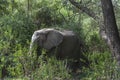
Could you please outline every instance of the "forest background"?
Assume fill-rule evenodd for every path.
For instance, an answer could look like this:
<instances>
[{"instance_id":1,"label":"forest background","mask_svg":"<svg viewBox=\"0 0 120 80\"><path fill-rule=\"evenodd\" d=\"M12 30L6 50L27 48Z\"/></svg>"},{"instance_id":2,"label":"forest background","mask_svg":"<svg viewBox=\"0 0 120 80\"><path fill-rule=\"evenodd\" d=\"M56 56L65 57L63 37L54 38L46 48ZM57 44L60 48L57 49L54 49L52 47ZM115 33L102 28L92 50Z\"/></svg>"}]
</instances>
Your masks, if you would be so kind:
<instances>
[{"instance_id":1,"label":"forest background","mask_svg":"<svg viewBox=\"0 0 120 80\"><path fill-rule=\"evenodd\" d=\"M6 80L30 80L28 79L32 78L35 80L89 80L111 80L109 79L119 80L120 78L120 72L117 67L116 65L117 61L112 59L111 51L109 47L102 37L101 38L100 31L99 23L101 20L102 22L104 17L101 5L101 1L99 0L0 0L0 79L4 78ZM40 59L41 67L37 69L33 69L32 65L34 60L34 57L29 56L28 51L29 53L29 48L32 34L36 30L44 28L49 28L51 27L67 29L72 30L78 34L80 38L80 39L84 41L84 45L86 50L85 54L91 62L89 68L83 67L83 69L79 72L75 74L69 74L69 72L65 69L64 65L64 61L59 61L54 58L48 59L48 64L46 64L41 60ZM120 14L119 16L120 10L120 0L112 0L118 31L119 31L120 27ZM94 16L95 15L99 17L100 17L98 22ZM79 4L80 7L75 6L74 1ZM93 16L89 15L89 13L91 13L94 12Z\"/></svg>"}]
</instances>

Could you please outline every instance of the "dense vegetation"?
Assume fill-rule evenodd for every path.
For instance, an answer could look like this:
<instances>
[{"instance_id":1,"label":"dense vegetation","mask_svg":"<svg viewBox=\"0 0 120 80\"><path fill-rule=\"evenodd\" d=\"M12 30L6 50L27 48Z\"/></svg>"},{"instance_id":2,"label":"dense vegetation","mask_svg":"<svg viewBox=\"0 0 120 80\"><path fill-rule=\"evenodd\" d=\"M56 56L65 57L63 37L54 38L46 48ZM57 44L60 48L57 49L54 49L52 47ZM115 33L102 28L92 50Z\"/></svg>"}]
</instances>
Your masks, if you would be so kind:
<instances>
[{"instance_id":1,"label":"dense vegetation","mask_svg":"<svg viewBox=\"0 0 120 80\"><path fill-rule=\"evenodd\" d=\"M31 78L34 80L111 80L109 79L115 80L119 80L120 78L120 72L116 67L116 61L112 59L110 51L108 47L102 38L100 37L99 32L98 23L95 21L90 17L83 12L81 11L70 3L69 0L0 0L0 79L5 78L5 80L16 80L20 78L22 80L28 80ZM34 56L31 56L28 54L31 37L34 31L40 29L45 28L47 27L53 27L67 29L72 30L78 34L80 38L84 43L85 49L85 54L91 63L88 69L88 67L84 67L77 72L75 73L70 73L70 71L65 69L65 64L63 64L67 61L59 61L54 58L49 58L47 59L47 63L41 60L43 56L42 55L39 59L40 67L36 68L35 63L35 52L33 52ZM82 2L82 5L87 7L91 9L99 16L101 16L102 12L100 6L101 4L99 0L84 0L86 1L79 0L75 0ZM120 24L120 1L118 0L113 0L113 3L116 16L117 25L119 26Z\"/></svg>"}]
</instances>

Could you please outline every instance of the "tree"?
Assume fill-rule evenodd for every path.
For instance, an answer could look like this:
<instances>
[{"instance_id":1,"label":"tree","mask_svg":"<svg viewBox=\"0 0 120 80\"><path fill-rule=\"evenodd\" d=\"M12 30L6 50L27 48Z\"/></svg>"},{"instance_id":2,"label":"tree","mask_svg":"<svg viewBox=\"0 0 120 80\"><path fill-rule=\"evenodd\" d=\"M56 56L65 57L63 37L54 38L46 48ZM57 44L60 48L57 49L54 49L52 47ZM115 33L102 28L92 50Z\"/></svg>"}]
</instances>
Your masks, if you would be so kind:
<instances>
[{"instance_id":1,"label":"tree","mask_svg":"<svg viewBox=\"0 0 120 80\"><path fill-rule=\"evenodd\" d=\"M112 1L110 0L101 0L103 14L104 20L105 29L107 37L107 42L110 49L112 53L113 57L115 57L118 63L119 66L120 64L120 39L118 30L115 18L114 9L113 8Z\"/></svg>"},{"instance_id":2,"label":"tree","mask_svg":"<svg viewBox=\"0 0 120 80\"><path fill-rule=\"evenodd\" d=\"M90 9L85 6L81 5L82 3L77 2L74 0L69 0L71 4L78 8L79 9L83 12L85 13L97 21L99 26L100 32L101 37L105 40L110 49L112 53L114 59L115 58L117 61L117 63L120 67L120 41L118 29L116 23L114 12L112 2L111 0L101 0L102 9L104 20L101 21L101 18L94 13L96 12L94 12Z\"/></svg>"}]
</instances>

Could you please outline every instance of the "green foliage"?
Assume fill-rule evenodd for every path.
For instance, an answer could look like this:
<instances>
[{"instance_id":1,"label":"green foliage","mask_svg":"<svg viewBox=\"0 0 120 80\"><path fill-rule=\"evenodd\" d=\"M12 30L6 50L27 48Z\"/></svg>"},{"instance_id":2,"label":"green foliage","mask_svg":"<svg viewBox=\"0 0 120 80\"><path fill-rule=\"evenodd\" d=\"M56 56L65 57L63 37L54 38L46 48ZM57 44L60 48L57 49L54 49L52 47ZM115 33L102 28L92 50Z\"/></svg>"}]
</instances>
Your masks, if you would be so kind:
<instances>
[{"instance_id":1,"label":"green foliage","mask_svg":"<svg viewBox=\"0 0 120 80\"><path fill-rule=\"evenodd\" d=\"M11 77L4 80L17 80L17 78L13 79L9 78L16 77L25 77L25 79L19 79L22 80L29 80L30 77L36 80L54 80L52 79L59 80L76 80L77 77L78 79L79 80L98 80L96 79L105 80L109 80L111 79L116 80L120 78L120 74L115 64L116 62L111 59L110 53L105 43L100 37L98 33L98 26L96 22L95 22L90 18L71 5L68 0L29 0L29 6L28 4L28 0L0 0L0 78L7 77ZM81 41L87 46L86 51L89 51L89 53L86 53L88 57L91 62L90 68L83 68L83 70L79 70L82 72L79 72L73 75L69 73L69 72L65 67L65 61L59 61L54 58L48 58L46 63L41 58L45 56L40 56L38 64L40 65L36 66L36 56L34 51L32 55L27 54L29 53L29 46L31 38L32 35L34 31L46 27L52 27L66 29L72 30L77 33L80 38ZM87 1L83 1L84 5L94 10L97 14L101 14L101 9L97 6L99 6L99 1L95 0L92 0L90 3L89 0L85 0ZM115 11L117 16L118 24L119 25L119 2L120 1L116 0L117 2L113 1L115 5ZM80 1L82 0L78 0L76 1Z\"/></svg>"},{"instance_id":2,"label":"green foliage","mask_svg":"<svg viewBox=\"0 0 120 80\"><path fill-rule=\"evenodd\" d=\"M33 31L31 31L31 29L33 30L37 28L33 26L35 25L31 23L33 22L32 21L30 18L28 23L28 20L25 14L18 13L14 13L14 14L5 15L0 18L0 64L1 62L0 69L0 73L1 71L0 77L6 77L4 76L15 77L19 76L23 73L22 70L22 66L19 60L19 59L22 54L16 53L16 51L18 51L18 45L22 45L21 47L25 47L29 43L31 36L31 35ZM21 50L23 49L19 48Z\"/></svg>"},{"instance_id":3,"label":"green foliage","mask_svg":"<svg viewBox=\"0 0 120 80\"><path fill-rule=\"evenodd\" d=\"M90 68L88 69L84 68L83 70L83 74L85 74L83 78L83 80L99 80L97 79L102 80L110 80L111 79L116 80L120 79L120 74L119 69L116 64L116 61L113 60L109 52L100 53L96 52L92 53L90 53L88 57L91 62Z\"/></svg>"},{"instance_id":4,"label":"green foliage","mask_svg":"<svg viewBox=\"0 0 120 80\"><path fill-rule=\"evenodd\" d=\"M87 45L89 46L89 50L93 51L94 52L98 51L96 52L102 52L109 51L109 50L106 44L98 34L99 33L93 32L90 36L89 34L89 39L87 43L89 43Z\"/></svg>"},{"instance_id":5,"label":"green foliage","mask_svg":"<svg viewBox=\"0 0 120 80\"><path fill-rule=\"evenodd\" d=\"M19 47L20 43L18 45L17 38L15 41L15 36L13 34L11 26L9 26L6 24L5 23L3 27L1 27L0 32L1 32L0 37L1 40L0 41L1 45L0 43L0 64L1 62L0 68L0 72L3 74L0 74L0 77L4 76L5 74L5 76L14 77L20 76L22 73L22 66L19 60L19 59L22 54L22 53L24 50L22 52L22 49L20 45Z\"/></svg>"},{"instance_id":6,"label":"green foliage","mask_svg":"<svg viewBox=\"0 0 120 80\"><path fill-rule=\"evenodd\" d=\"M41 67L37 69L33 72L32 77L33 79L38 80L55 80L53 79L58 80L58 79L63 80L70 79L71 77L71 76L68 72L68 70L66 70L65 66L63 61L59 61L55 59L57 58L51 57L53 58L48 58L46 62L42 61L41 61L39 66Z\"/></svg>"}]
</instances>

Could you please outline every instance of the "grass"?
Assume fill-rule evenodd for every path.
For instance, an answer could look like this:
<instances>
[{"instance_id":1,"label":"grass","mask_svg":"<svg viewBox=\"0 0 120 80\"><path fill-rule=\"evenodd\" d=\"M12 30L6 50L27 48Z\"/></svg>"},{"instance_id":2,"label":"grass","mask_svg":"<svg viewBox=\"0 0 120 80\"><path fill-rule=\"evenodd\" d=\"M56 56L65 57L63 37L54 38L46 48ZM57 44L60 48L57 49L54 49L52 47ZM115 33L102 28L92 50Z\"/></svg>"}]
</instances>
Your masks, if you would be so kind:
<instances>
[{"instance_id":1,"label":"grass","mask_svg":"<svg viewBox=\"0 0 120 80\"><path fill-rule=\"evenodd\" d=\"M31 70L32 68L29 69L29 66L27 69L31 71L31 75L30 73L29 76L22 78L23 77L17 78L5 78L5 80L31 80L29 79L34 80L120 80L120 72L115 64L117 63L111 59L111 54L110 56L109 52L100 53L96 52L92 52L94 53L89 53L88 57L91 62L90 66L86 68L86 67L81 68L83 69L78 69L78 71L73 73L68 69L66 67L66 60L62 61L61 60L57 60L57 59L53 57L51 58L47 58L46 62L41 60L43 59L39 58L38 63L39 63L38 68Z\"/></svg>"}]
</instances>

